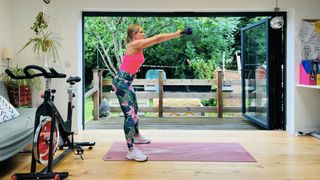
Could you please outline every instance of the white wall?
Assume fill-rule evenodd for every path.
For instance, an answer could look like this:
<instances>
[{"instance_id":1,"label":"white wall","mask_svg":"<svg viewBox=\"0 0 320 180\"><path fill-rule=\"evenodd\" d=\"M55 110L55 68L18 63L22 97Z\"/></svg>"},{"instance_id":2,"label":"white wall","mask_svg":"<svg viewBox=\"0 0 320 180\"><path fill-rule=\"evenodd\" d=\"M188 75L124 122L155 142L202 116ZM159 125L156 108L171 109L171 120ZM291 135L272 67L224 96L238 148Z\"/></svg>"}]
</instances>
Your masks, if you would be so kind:
<instances>
[{"instance_id":1,"label":"white wall","mask_svg":"<svg viewBox=\"0 0 320 180\"><path fill-rule=\"evenodd\" d=\"M7 65L7 61L3 60L2 59L2 52L3 48L12 48L12 42L13 44L12 37L12 32L11 34L12 29L12 25L11 20L12 20L11 16L7 16L12 13L9 12L12 10L12 3L10 3L10 0L0 0L0 22L1 26L0 40L0 74L5 69Z\"/></svg>"},{"instance_id":2,"label":"white wall","mask_svg":"<svg viewBox=\"0 0 320 180\"><path fill-rule=\"evenodd\" d=\"M228 12L241 11L273 11L275 5L275 1L258 0L199 0L195 1L177 0L147 0L116 0L52 0L47 10L51 16L51 22L50 26L57 36L61 38L61 43L63 48L60 52L61 65L58 67L68 74L81 76L83 72L81 68L82 61L81 42L81 11L118 11L122 12L131 11L164 12L182 11L201 12L219 12L224 11ZM295 85L298 80L298 76L297 65L300 61L300 52L297 41L295 40L296 32L296 28L301 19L308 18L320 18L319 8L320 4L320 0L309 0L305 1L297 0L279 0L279 6L282 11L288 11L287 52L287 108L287 119L288 123L287 128L289 132L293 132L302 127L313 126L317 116L315 115L308 119L308 114L305 113L306 106L314 106L319 107L318 94L304 90L297 90ZM6 7L10 6L12 11L5 10L0 12L0 21L9 21L6 19L12 19L12 29L4 28L9 35L12 31L12 42L7 42L12 44L13 48L17 51L32 34L32 31L28 28L31 26L35 16L42 8L42 0L10 0L0 0L0 10L5 9L2 5ZM34 56L31 50L25 50L15 58L21 65L32 64L37 64L41 65L43 62ZM82 106L81 108L82 100L78 98L76 111L74 119L79 119L75 125L77 130L81 129L81 123ZM65 86L60 85L58 89L62 98L57 99L58 105L65 105ZM307 105L302 103L306 94L309 96ZM81 97L83 91L79 85L78 92ZM315 114L316 109L314 107L311 113ZM320 128L320 119L316 126ZM11 40L4 36L6 41ZM300 121L311 121L306 123ZM1 41L4 35L0 36ZM58 83L62 84L59 79Z\"/></svg>"}]
</instances>

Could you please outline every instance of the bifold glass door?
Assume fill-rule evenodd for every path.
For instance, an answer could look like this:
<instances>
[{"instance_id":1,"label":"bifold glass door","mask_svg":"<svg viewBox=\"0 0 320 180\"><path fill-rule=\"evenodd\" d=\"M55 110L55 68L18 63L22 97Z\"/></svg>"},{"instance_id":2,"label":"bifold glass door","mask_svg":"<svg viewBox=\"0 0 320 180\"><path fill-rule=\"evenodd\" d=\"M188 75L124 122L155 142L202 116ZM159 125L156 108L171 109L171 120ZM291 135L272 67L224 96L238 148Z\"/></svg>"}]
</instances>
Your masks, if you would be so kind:
<instances>
[{"instance_id":1,"label":"bifold glass door","mask_svg":"<svg viewBox=\"0 0 320 180\"><path fill-rule=\"evenodd\" d=\"M241 34L241 49L242 71L242 91L243 107L242 111L244 116L250 121L266 129L284 128L284 84L284 73L283 69L284 65L283 46L283 30L275 30L270 27L269 22L269 18L266 18L258 22L242 29Z\"/></svg>"}]
</instances>

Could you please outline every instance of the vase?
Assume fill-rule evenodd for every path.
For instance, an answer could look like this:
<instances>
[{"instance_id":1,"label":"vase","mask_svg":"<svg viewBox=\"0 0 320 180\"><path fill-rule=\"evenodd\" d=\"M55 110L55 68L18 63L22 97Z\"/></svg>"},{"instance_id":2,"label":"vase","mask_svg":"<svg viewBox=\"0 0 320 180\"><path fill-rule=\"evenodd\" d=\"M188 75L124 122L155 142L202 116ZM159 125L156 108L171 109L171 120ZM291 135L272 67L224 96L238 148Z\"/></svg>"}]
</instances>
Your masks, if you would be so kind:
<instances>
[{"instance_id":1,"label":"vase","mask_svg":"<svg viewBox=\"0 0 320 180\"><path fill-rule=\"evenodd\" d=\"M43 53L44 67L48 68L49 67L48 62L48 53L47 52L43 52Z\"/></svg>"}]
</instances>

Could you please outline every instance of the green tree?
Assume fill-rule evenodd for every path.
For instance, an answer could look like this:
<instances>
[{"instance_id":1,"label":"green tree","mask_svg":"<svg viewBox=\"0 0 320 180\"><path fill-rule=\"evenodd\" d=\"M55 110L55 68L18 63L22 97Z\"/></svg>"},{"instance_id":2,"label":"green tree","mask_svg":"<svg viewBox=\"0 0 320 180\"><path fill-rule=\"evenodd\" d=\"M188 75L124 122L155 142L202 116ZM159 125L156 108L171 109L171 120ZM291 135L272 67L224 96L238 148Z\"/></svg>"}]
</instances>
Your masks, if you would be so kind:
<instances>
[{"instance_id":1,"label":"green tree","mask_svg":"<svg viewBox=\"0 0 320 180\"><path fill-rule=\"evenodd\" d=\"M145 60L145 65L156 65L177 67L171 71L172 78L208 78L208 75L204 76L203 69L200 68L200 64L208 66L207 71L214 71L214 69L221 65L223 53L227 62L232 61L232 57L234 52L234 35L239 29L238 25L240 18L236 17L85 17L84 32L85 50L84 54L86 65L90 66L94 68L98 65L101 68L106 68L108 71L107 75L113 77L121 62L121 58L125 50L124 40L126 35L127 28L130 24L137 23L143 27L146 36L149 37L159 33L173 32L179 29L183 29L190 26L193 30L192 36L184 36L180 38L158 44L144 50ZM205 72L205 74L213 74L213 72ZM186 63L189 58L190 63ZM97 58L99 61L97 64Z\"/></svg>"}]
</instances>

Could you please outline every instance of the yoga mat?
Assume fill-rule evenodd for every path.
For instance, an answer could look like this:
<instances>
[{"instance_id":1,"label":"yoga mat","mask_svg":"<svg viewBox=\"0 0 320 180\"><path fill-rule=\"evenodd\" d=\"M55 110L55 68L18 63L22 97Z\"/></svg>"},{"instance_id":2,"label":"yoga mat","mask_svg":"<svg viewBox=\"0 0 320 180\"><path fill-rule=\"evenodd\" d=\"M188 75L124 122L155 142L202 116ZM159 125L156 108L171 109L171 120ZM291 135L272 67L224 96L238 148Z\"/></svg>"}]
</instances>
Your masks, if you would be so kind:
<instances>
[{"instance_id":1,"label":"yoga mat","mask_svg":"<svg viewBox=\"0 0 320 180\"><path fill-rule=\"evenodd\" d=\"M148 156L148 161L195 161L218 162L257 162L239 143L226 143L204 142L152 142L149 144L136 144L135 146ZM125 142L114 142L111 147L106 154L103 159L106 161L119 161L126 160L127 150L127 146Z\"/></svg>"}]
</instances>

